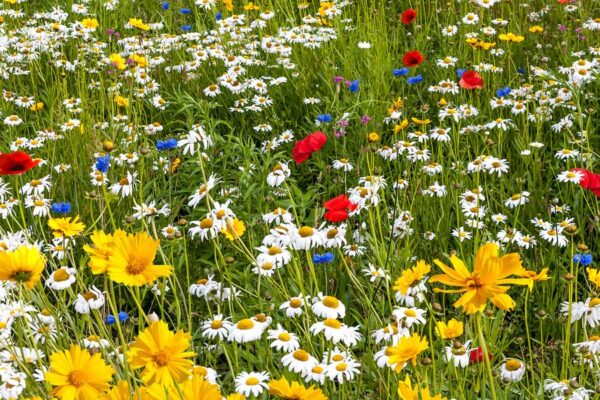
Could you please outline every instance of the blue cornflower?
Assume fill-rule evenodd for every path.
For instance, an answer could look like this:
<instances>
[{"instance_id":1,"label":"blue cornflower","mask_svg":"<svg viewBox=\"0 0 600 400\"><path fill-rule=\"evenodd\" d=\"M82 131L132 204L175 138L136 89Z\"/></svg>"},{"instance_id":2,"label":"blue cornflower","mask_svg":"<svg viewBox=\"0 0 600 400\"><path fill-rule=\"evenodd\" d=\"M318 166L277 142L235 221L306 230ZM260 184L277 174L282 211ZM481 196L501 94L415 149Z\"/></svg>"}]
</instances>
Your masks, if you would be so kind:
<instances>
[{"instance_id":1,"label":"blue cornflower","mask_svg":"<svg viewBox=\"0 0 600 400\"><path fill-rule=\"evenodd\" d=\"M313 257L313 262L316 264L322 264L331 262L334 260L334 256L331 252L327 252L323 254L314 254Z\"/></svg>"},{"instance_id":2,"label":"blue cornflower","mask_svg":"<svg viewBox=\"0 0 600 400\"><path fill-rule=\"evenodd\" d=\"M169 150L177 147L178 142L175 138L171 138L165 141L158 140L156 146L157 150L161 151L164 150Z\"/></svg>"},{"instance_id":3,"label":"blue cornflower","mask_svg":"<svg viewBox=\"0 0 600 400\"><path fill-rule=\"evenodd\" d=\"M115 318L112 314L108 314L105 321L108 325L112 325L116 323L116 319Z\"/></svg>"},{"instance_id":4,"label":"blue cornflower","mask_svg":"<svg viewBox=\"0 0 600 400\"><path fill-rule=\"evenodd\" d=\"M423 79L422 75L415 75L417 76L410 77L407 79L407 83L411 85L419 83L423 81Z\"/></svg>"},{"instance_id":5,"label":"blue cornflower","mask_svg":"<svg viewBox=\"0 0 600 400\"><path fill-rule=\"evenodd\" d=\"M66 214L70 212L71 210L71 204L68 202L57 202L52 204L51 209L52 207L52 212L59 214Z\"/></svg>"},{"instance_id":6,"label":"blue cornflower","mask_svg":"<svg viewBox=\"0 0 600 400\"><path fill-rule=\"evenodd\" d=\"M102 157L98 157L96 160L95 168L99 171L103 173L106 173L109 167L110 155L106 155Z\"/></svg>"},{"instance_id":7,"label":"blue cornflower","mask_svg":"<svg viewBox=\"0 0 600 400\"><path fill-rule=\"evenodd\" d=\"M510 87L506 87L499 89L496 91L496 95L501 98L507 96L511 91Z\"/></svg>"},{"instance_id":8,"label":"blue cornflower","mask_svg":"<svg viewBox=\"0 0 600 400\"><path fill-rule=\"evenodd\" d=\"M182 25L181 29L184 31L190 31L192 30L192 26L190 25Z\"/></svg>"},{"instance_id":9,"label":"blue cornflower","mask_svg":"<svg viewBox=\"0 0 600 400\"><path fill-rule=\"evenodd\" d=\"M518 73L522 75L525 74L526 70L522 67L519 67L517 70Z\"/></svg>"},{"instance_id":10,"label":"blue cornflower","mask_svg":"<svg viewBox=\"0 0 600 400\"><path fill-rule=\"evenodd\" d=\"M409 68L401 68L399 69L394 69L393 71L393 75L397 77L404 76L406 76L409 72Z\"/></svg>"},{"instance_id":11,"label":"blue cornflower","mask_svg":"<svg viewBox=\"0 0 600 400\"><path fill-rule=\"evenodd\" d=\"M216 21L218 21L222 20L222 13L220 12L219 11L216 15Z\"/></svg>"},{"instance_id":12,"label":"blue cornflower","mask_svg":"<svg viewBox=\"0 0 600 400\"><path fill-rule=\"evenodd\" d=\"M168 10L170 8L170 4L166 1L163 1L162 4L162 9L164 10Z\"/></svg>"},{"instance_id":13,"label":"blue cornflower","mask_svg":"<svg viewBox=\"0 0 600 400\"><path fill-rule=\"evenodd\" d=\"M192 10L188 8L181 8L180 11L181 14L188 15L192 13Z\"/></svg>"},{"instance_id":14,"label":"blue cornflower","mask_svg":"<svg viewBox=\"0 0 600 400\"><path fill-rule=\"evenodd\" d=\"M358 92L359 90L360 81L358 80L352 80L354 81L350 81L348 85L348 90L349 88L350 92Z\"/></svg>"},{"instance_id":15,"label":"blue cornflower","mask_svg":"<svg viewBox=\"0 0 600 400\"><path fill-rule=\"evenodd\" d=\"M321 114L317 116L317 121L320 122L331 122L332 118L330 114Z\"/></svg>"},{"instance_id":16,"label":"blue cornflower","mask_svg":"<svg viewBox=\"0 0 600 400\"><path fill-rule=\"evenodd\" d=\"M578 263L582 266L586 267L592 264L593 260L592 254L588 253L584 253L582 254L575 254L573 258L574 263Z\"/></svg>"},{"instance_id":17,"label":"blue cornflower","mask_svg":"<svg viewBox=\"0 0 600 400\"><path fill-rule=\"evenodd\" d=\"M466 69L457 69L456 72L459 78L462 78L463 74L468 70Z\"/></svg>"},{"instance_id":18,"label":"blue cornflower","mask_svg":"<svg viewBox=\"0 0 600 400\"><path fill-rule=\"evenodd\" d=\"M127 312L123 311L120 311L118 314L118 316L119 322L123 323L128 320L128 316Z\"/></svg>"}]
</instances>

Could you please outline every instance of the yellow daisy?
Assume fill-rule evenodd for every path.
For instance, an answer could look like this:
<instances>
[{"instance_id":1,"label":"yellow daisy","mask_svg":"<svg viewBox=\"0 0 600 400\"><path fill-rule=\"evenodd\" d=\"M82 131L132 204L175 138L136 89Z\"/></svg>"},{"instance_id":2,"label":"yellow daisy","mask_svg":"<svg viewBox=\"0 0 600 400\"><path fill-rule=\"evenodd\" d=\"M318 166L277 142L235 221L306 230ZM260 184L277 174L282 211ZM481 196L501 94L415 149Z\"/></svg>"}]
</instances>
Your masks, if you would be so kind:
<instances>
[{"instance_id":1,"label":"yellow daisy","mask_svg":"<svg viewBox=\"0 0 600 400\"><path fill-rule=\"evenodd\" d=\"M22 283L29 289L33 288L40 279L45 266L45 259L40 253L38 249L32 246L21 246L13 251L0 251L0 280Z\"/></svg>"}]
</instances>

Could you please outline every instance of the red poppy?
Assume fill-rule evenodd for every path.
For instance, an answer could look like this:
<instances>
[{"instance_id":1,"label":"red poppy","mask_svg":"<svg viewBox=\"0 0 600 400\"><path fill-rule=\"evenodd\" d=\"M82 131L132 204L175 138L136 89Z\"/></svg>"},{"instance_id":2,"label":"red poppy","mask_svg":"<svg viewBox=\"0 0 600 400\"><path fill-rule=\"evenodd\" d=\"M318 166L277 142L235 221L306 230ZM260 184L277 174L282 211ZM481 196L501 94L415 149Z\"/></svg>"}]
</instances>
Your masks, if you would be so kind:
<instances>
[{"instance_id":1,"label":"red poppy","mask_svg":"<svg viewBox=\"0 0 600 400\"><path fill-rule=\"evenodd\" d=\"M470 70L465 72L464 72L460 80L459 84L462 88L467 89L479 89L483 88L484 82L483 78L475 71Z\"/></svg>"},{"instance_id":2,"label":"red poppy","mask_svg":"<svg viewBox=\"0 0 600 400\"><path fill-rule=\"evenodd\" d=\"M583 176L579 183L580 186L585 189L588 189L594 193L595 195L600 197L600 174L595 174L590 171L586 169L578 168L574 168L570 171L578 172L584 175Z\"/></svg>"},{"instance_id":3,"label":"red poppy","mask_svg":"<svg viewBox=\"0 0 600 400\"><path fill-rule=\"evenodd\" d=\"M417 66L423 62L424 58L424 56L417 50L413 51L411 51L404 54L403 59L403 63L405 67L413 67Z\"/></svg>"},{"instance_id":4,"label":"red poppy","mask_svg":"<svg viewBox=\"0 0 600 400\"><path fill-rule=\"evenodd\" d=\"M469 364L471 364L480 363L484 361L483 351L482 347L478 347L476 348L471 350L470 354L469 355ZM492 358L492 354L488 352L488 359L491 360Z\"/></svg>"},{"instance_id":5,"label":"red poppy","mask_svg":"<svg viewBox=\"0 0 600 400\"><path fill-rule=\"evenodd\" d=\"M10 153L0 154L0 175L16 175L21 174L29 170L38 165L41 160L34 160L26 153L22 151L17 151Z\"/></svg>"},{"instance_id":6,"label":"red poppy","mask_svg":"<svg viewBox=\"0 0 600 400\"><path fill-rule=\"evenodd\" d=\"M353 203L349 200L345 194L342 194L324 203L324 208L327 210L325 214L325 219L330 222L338 222L345 221L349 216L348 212L356 209L357 205Z\"/></svg>"},{"instance_id":7,"label":"red poppy","mask_svg":"<svg viewBox=\"0 0 600 400\"><path fill-rule=\"evenodd\" d=\"M417 11L413 9L406 9L402 14L402 23L406 25L410 25L416 18L417 14Z\"/></svg>"},{"instance_id":8,"label":"red poppy","mask_svg":"<svg viewBox=\"0 0 600 400\"><path fill-rule=\"evenodd\" d=\"M327 138L325 134L321 131L317 131L308 135L307 137L297 142L296 143L292 151L292 155L296 163L300 164L307 160L314 152L319 150L326 144Z\"/></svg>"}]
</instances>

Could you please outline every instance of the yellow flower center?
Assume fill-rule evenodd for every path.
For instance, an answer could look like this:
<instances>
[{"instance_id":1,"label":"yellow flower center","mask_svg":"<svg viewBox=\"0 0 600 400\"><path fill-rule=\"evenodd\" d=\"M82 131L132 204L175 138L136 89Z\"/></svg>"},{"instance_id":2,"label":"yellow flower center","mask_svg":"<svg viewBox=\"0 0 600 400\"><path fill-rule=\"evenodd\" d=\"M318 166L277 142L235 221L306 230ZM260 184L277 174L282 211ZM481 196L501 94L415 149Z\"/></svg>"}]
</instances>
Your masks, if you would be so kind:
<instances>
[{"instance_id":1,"label":"yellow flower center","mask_svg":"<svg viewBox=\"0 0 600 400\"><path fill-rule=\"evenodd\" d=\"M312 228L307 226L303 226L298 230L298 234L303 238L312 236L313 234L313 230Z\"/></svg>"},{"instance_id":2,"label":"yellow flower center","mask_svg":"<svg viewBox=\"0 0 600 400\"><path fill-rule=\"evenodd\" d=\"M338 230L335 228L333 228L327 231L327 237L328 239L332 239L335 238L338 233Z\"/></svg>"},{"instance_id":3,"label":"yellow flower center","mask_svg":"<svg viewBox=\"0 0 600 400\"><path fill-rule=\"evenodd\" d=\"M11 279L18 282L24 282L28 281L31 277L32 274L31 271L17 271L12 275Z\"/></svg>"},{"instance_id":4,"label":"yellow flower center","mask_svg":"<svg viewBox=\"0 0 600 400\"><path fill-rule=\"evenodd\" d=\"M265 270L267 271L272 269L273 268L273 264L269 262L265 262L261 267L261 269Z\"/></svg>"},{"instance_id":5,"label":"yellow flower center","mask_svg":"<svg viewBox=\"0 0 600 400\"><path fill-rule=\"evenodd\" d=\"M345 363L340 363L336 365L336 370L340 372L342 372L346 370L347 368L347 364Z\"/></svg>"},{"instance_id":6,"label":"yellow flower center","mask_svg":"<svg viewBox=\"0 0 600 400\"><path fill-rule=\"evenodd\" d=\"M340 329L341 327L341 322L335 319L331 319L329 318L324 321L324 325L331 328L336 329Z\"/></svg>"},{"instance_id":7,"label":"yellow flower center","mask_svg":"<svg viewBox=\"0 0 600 400\"><path fill-rule=\"evenodd\" d=\"M283 332L278 335L278 339L282 341L286 342L292 339L290 334L286 332Z\"/></svg>"},{"instance_id":8,"label":"yellow flower center","mask_svg":"<svg viewBox=\"0 0 600 400\"><path fill-rule=\"evenodd\" d=\"M263 323L267 321L267 319L266 315L261 313L262 314L259 314L255 315L255 319L259 322Z\"/></svg>"},{"instance_id":9,"label":"yellow flower center","mask_svg":"<svg viewBox=\"0 0 600 400\"><path fill-rule=\"evenodd\" d=\"M54 280L57 282L62 282L68 280L70 276L68 272L63 268L61 268L54 273Z\"/></svg>"},{"instance_id":10,"label":"yellow flower center","mask_svg":"<svg viewBox=\"0 0 600 400\"><path fill-rule=\"evenodd\" d=\"M308 361L310 357L308 353L305 351L301 349L300 349L293 352L293 357L297 360L304 362Z\"/></svg>"},{"instance_id":11,"label":"yellow flower center","mask_svg":"<svg viewBox=\"0 0 600 400\"><path fill-rule=\"evenodd\" d=\"M510 360L506 362L505 367L507 371L516 371L520 369L521 367L521 362L517 360Z\"/></svg>"},{"instance_id":12,"label":"yellow flower center","mask_svg":"<svg viewBox=\"0 0 600 400\"><path fill-rule=\"evenodd\" d=\"M219 329L223 326L223 322L220 320L215 320L211 322L211 329L213 329L215 330Z\"/></svg>"},{"instance_id":13,"label":"yellow flower center","mask_svg":"<svg viewBox=\"0 0 600 400\"><path fill-rule=\"evenodd\" d=\"M311 372L318 374L322 373L325 370L322 367L317 365L318 366L313 367L311 370Z\"/></svg>"},{"instance_id":14,"label":"yellow flower center","mask_svg":"<svg viewBox=\"0 0 600 400\"><path fill-rule=\"evenodd\" d=\"M404 314L406 315L404 316L411 317L416 317L417 313L412 309L407 309L408 310L405 310Z\"/></svg>"},{"instance_id":15,"label":"yellow flower center","mask_svg":"<svg viewBox=\"0 0 600 400\"><path fill-rule=\"evenodd\" d=\"M290 301L290 306L293 308L299 308L302 304L301 300L296 298Z\"/></svg>"},{"instance_id":16,"label":"yellow flower center","mask_svg":"<svg viewBox=\"0 0 600 400\"><path fill-rule=\"evenodd\" d=\"M257 378L253 377L251 377L247 379L245 383L252 386L259 384L260 382Z\"/></svg>"},{"instance_id":17,"label":"yellow flower center","mask_svg":"<svg viewBox=\"0 0 600 400\"><path fill-rule=\"evenodd\" d=\"M340 354L336 354L332 357L332 361L337 362L341 361L345 358Z\"/></svg>"},{"instance_id":18,"label":"yellow flower center","mask_svg":"<svg viewBox=\"0 0 600 400\"><path fill-rule=\"evenodd\" d=\"M600 305L600 298L594 298L590 301L589 306L590 307L595 307L599 305Z\"/></svg>"},{"instance_id":19,"label":"yellow flower center","mask_svg":"<svg viewBox=\"0 0 600 400\"><path fill-rule=\"evenodd\" d=\"M282 252L281 248L275 246L271 246L268 250L268 254L272 256L274 255L281 254Z\"/></svg>"},{"instance_id":20,"label":"yellow flower center","mask_svg":"<svg viewBox=\"0 0 600 400\"><path fill-rule=\"evenodd\" d=\"M206 218L200 222L200 228L204 229L208 229L212 228L213 224L213 223L212 219Z\"/></svg>"},{"instance_id":21,"label":"yellow flower center","mask_svg":"<svg viewBox=\"0 0 600 400\"><path fill-rule=\"evenodd\" d=\"M168 365L172 357L172 356L171 352L167 349L165 349L153 355L153 359L155 363L162 367Z\"/></svg>"},{"instance_id":22,"label":"yellow flower center","mask_svg":"<svg viewBox=\"0 0 600 400\"><path fill-rule=\"evenodd\" d=\"M69 381L74 387L78 388L82 386L87 383L87 381L88 377L86 372L82 370L75 370L69 373Z\"/></svg>"},{"instance_id":23,"label":"yellow flower center","mask_svg":"<svg viewBox=\"0 0 600 400\"><path fill-rule=\"evenodd\" d=\"M336 298L331 296L327 296L323 298L323 301L322 301L325 306L329 308L334 308L334 309L338 308L339 304L339 300Z\"/></svg>"},{"instance_id":24,"label":"yellow flower center","mask_svg":"<svg viewBox=\"0 0 600 400\"><path fill-rule=\"evenodd\" d=\"M139 274L145 270L147 265L147 264L142 258L136 257L132 257L126 267L126 269L127 273L131 275L135 275Z\"/></svg>"},{"instance_id":25,"label":"yellow flower center","mask_svg":"<svg viewBox=\"0 0 600 400\"><path fill-rule=\"evenodd\" d=\"M91 292L86 292L83 296L86 301L95 300L97 299L97 295Z\"/></svg>"},{"instance_id":26,"label":"yellow flower center","mask_svg":"<svg viewBox=\"0 0 600 400\"><path fill-rule=\"evenodd\" d=\"M237 324L237 328L241 330L248 330L254 327L254 323L252 320L248 319L241 319Z\"/></svg>"}]
</instances>

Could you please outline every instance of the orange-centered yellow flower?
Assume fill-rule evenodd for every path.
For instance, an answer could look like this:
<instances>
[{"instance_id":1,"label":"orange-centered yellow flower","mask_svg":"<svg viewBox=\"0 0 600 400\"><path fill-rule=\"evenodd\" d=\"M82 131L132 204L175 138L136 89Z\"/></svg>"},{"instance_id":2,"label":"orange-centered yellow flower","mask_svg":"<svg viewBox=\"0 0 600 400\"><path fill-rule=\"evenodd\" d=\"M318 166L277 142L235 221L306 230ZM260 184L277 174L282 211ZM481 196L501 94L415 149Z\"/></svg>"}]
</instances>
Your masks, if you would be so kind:
<instances>
[{"instance_id":1,"label":"orange-centered yellow flower","mask_svg":"<svg viewBox=\"0 0 600 400\"><path fill-rule=\"evenodd\" d=\"M114 369L110 366L106 365L100 352L91 355L88 350L82 349L77 345L72 345L70 349L52 354L50 358L50 366L49 370L45 375L45 381L56 387L52 391L53 395L62 400L88 400L97 399L100 395L110 387L110 382L114 373Z\"/></svg>"},{"instance_id":2,"label":"orange-centered yellow flower","mask_svg":"<svg viewBox=\"0 0 600 400\"><path fill-rule=\"evenodd\" d=\"M115 282L122 283L128 286L141 286L153 283L157 278L169 276L174 268L170 265L154 265L153 262L157 251L160 244L159 240L155 240L144 232L141 232L134 235L126 234L114 235L114 247L108 261L108 273L110 278Z\"/></svg>"},{"instance_id":3,"label":"orange-centered yellow flower","mask_svg":"<svg viewBox=\"0 0 600 400\"><path fill-rule=\"evenodd\" d=\"M398 394L401 400L446 400L446 398L441 396L440 394L433 396L430 393L428 387L419 390L418 386L412 387L409 376L407 375L404 381L399 382L398 390Z\"/></svg>"},{"instance_id":4,"label":"orange-centered yellow flower","mask_svg":"<svg viewBox=\"0 0 600 400\"><path fill-rule=\"evenodd\" d=\"M530 285L531 278L509 278L513 275L519 275L523 270L521 259L516 252L499 257L499 247L493 243L487 243L479 248L475 257L475 265L473 271L469 271L462 260L452 254L450 258L453 268L448 267L437 259L433 261L444 273L433 276L429 282L438 282L450 286L458 287L460 289L443 289L435 288L435 292L452 293L464 293L454 304L455 307L462 307L467 314L471 314L484 310L488 299L497 307L503 310L510 310L514 308L515 304L514 300L506 293L512 284L523 285Z\"/></svg>"},{"instance_id":5,"label":"orange-centered yellow flower","mask_svg":"<svg viewBox=\"0 0 600 400\"><path fill-rule=\"evenodd\" d=\"M427 339L422 337L418 333L414 333L409 337L401 337L397 344L388 348L387 353L389 357L388 362L389 365L395 365L395 371L398 372L403 369L405 365L409 362L414 366L416 363L416 359L418 355L429 347Z\"/></svg>"},{"instance_id":6,"label":"orange-centered yellow flower","mask_svg":"<svg viewBox=\"0 0 600 400\"><path fill-rule=\"evenodd\" d=\"M21 283L28 289L32 289L40 279L46 263L45 259L36 247L22 245L15 250L10 252L0 250L0 280Z\"/></svg>"},{"instance_id":7,"label":"orange-centered yellow flower","mask_svg":"<svg viewBox=\"0 0 600 400\"><path fill-rule=\"evenodd\" d=\"M189 378L193 364L189 358L196 356L193 351L188 351L190 344L191 335L182 331L172 332L164 321L157 321L141 332L127 354L130 366L134 369L143 368L141 379L147 385L157 383L163 386L172 386L176 383L181 383Z\"/></svg>"}]
</instances>

